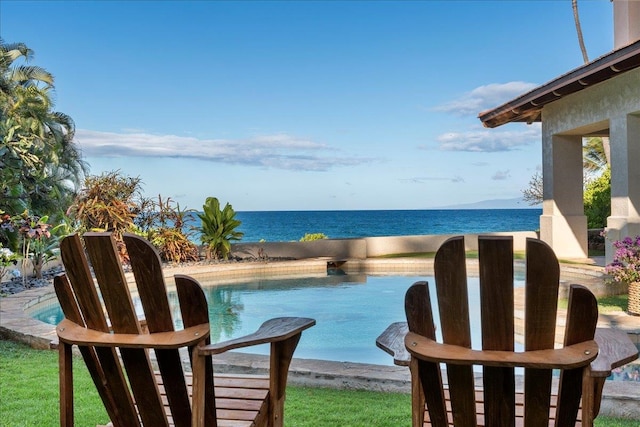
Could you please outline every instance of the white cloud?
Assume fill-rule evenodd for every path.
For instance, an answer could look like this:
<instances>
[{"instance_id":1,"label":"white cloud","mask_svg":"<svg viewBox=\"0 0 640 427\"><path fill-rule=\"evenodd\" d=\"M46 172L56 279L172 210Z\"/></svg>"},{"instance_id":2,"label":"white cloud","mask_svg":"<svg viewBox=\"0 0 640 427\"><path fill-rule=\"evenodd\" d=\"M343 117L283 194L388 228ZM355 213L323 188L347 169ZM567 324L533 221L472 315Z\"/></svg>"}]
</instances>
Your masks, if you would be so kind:
<instances>
[{"instance_id":1,"label":"white cloud","mask_svg":"<svg viewBox=\"0 0 640 427\"><path fill-rule=\"evenodd\" d=\"M121 133L93 131L80 129L76 131L75 140L81 148L84 155L88 157L160 157L189 158L231 164L240 164L294 170L324 171L337 166L351 166L370 162L375 159L361 157L335 156L336 149L327 145L283 133L257 136L242 140L220 139L202 139L173 135L156 135L137 131Z\"/></svg>"},{"instance_id":2,"label":"white cloud","mask_svg":"<svg viewBox=\"0 0 640 427\"><path fill-rule=\"evenodd\" d=\"M502 171L498 171L490 178L493 180L506 180L510 178L511 177L510 170L506 170Z\"/></svg>"},{"instance_id":3,"label":"white cloud","mask_svg":"<svg viewBox=\"0 0 640 427\"><path fill-rule=\"evenodd\" d=\"M525 131L504 131L500 132L495 130L486 129L463 132L451 132L440 135L437 139L440 150L449 151L488 152L492 152L513 151L540 141L541 139L541 130L539 124L528 125Z\"/></svg>"},{"instance_id":4,"label":"white cloud","mask_svg":"<svg viewBox=\"0 0 640 427\"><path fill-rule=\"evenodd\" d=\"M463 178L459 176L452 177L416 177L400 179L401 182L405 183L409 183L422 184L435 181L444 181L454 183L459 183L464 182Z\"/></svg>"},{"instance_id":5,"label":"white cloud","mask_svg":"<svg viewBox=\"0 0 640 427\"><path fill-rule=\"evenodd\" d=\"M464 94L459 98L434 108L434 110L462 116L469 115L475 116L485 110L499 106L506 102L535 88L538 84L518 81L499 84L501 83L494 83L478 87L469 92Z\"/></svg>"}]
</instances>

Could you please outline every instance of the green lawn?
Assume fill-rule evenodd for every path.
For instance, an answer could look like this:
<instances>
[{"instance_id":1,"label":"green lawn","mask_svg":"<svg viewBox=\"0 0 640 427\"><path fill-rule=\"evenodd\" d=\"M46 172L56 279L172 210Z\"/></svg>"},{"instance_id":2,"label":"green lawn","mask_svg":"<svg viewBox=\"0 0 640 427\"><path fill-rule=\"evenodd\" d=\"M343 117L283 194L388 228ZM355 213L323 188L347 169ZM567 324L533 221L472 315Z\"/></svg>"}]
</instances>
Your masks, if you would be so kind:
<instances>
[{"instance_id":1,"label":"green lawn","mask_svg":"<svg viewBox=\"0 0 640 427\"><path fill-rule=\"evenodd\" d=\"M600 313L606 313L616 311L626 311L628 306L628 295L624 294L625 295L620 295L606 296L597 298L598 305L598 309ZM564 309L568 308L568 299L559 299L558 304L559 307Z\"/></svg>"},{"instance_id":2,"label":"green lawn","mask_svg":"<svg viewBox=\"0 0 640 427\"><path fill-rule=\"evenodd\" d=\"M41 427L58 425L58 406L57 353L53 351L34 350L23 345L0 340L0 427L32 426ZM408 394L355 391L343 391L319 388L288 387L285 423L286 427L365 427L410 427L410 400ZM76 410L76 426L93 426L107 421L107 416L81 359L74 363ZM636 420L614 420L600 417L595 424L600 427L639 427L640 422Z\"/></svg>"}]
</instances>

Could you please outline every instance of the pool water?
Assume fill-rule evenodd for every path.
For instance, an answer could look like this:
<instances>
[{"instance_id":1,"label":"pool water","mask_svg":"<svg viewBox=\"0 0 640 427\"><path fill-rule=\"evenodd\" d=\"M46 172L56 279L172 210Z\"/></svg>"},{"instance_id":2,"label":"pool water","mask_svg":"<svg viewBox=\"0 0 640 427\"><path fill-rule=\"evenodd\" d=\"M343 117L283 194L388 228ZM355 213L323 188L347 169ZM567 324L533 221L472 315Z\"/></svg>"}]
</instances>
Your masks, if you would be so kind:
<instances>
[{"instance_id":1,"label":"pool water","mask_svg":"<svg viewBox=\"0 0 640 427\"><path fill-rule=\"evenodd\" d=\"M253 332L265 321L273 317L288 316L310 317L316 319L317 325L305 331L295 354L299 358L392 365L393 358L375 346L376 337L392 322L405 321L404 308L404 296L407 289L417 280L426 280L433 286L434 278L423 276L382 276L358 274L353 275L332 274L321 277L262 279L249 279L245 282L229 284L209 284L201 281L209 304L212 343L238 337ZM472 324L478 325L480 317L478 278L469 278L470 315ZM36 312L33 317L50 324L56 324L63 318L58 306ZM182 328L176 294L172 293L170 298L177 328ZM269 346L264 345L242 350L249 353L268 354ZM472 348L481 347L479 331L472 331ZM138 300L135 307L142 313L142 309ZM515 286L523 286L522 280L517 280ZM430 291L435 295L433 287Z\"/></svg>"}]
</instances>

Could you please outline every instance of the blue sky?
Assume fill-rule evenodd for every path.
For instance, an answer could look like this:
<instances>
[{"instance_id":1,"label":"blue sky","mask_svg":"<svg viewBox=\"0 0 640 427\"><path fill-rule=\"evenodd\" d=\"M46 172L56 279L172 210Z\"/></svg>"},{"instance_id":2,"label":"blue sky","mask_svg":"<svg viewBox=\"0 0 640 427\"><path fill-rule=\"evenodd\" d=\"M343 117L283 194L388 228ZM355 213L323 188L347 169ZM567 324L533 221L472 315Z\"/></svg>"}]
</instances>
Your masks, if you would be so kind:
<instances>
[{"instance_id":1,"label":"blue sky","mask_svg":"<svg viewBox=\"0 0 640 427\"><path fill-rule=\"evenodd\" d=\"M387 209L420 209L519 197L541 162L540 125L512 124L485 130L476 116L583 64L569 0L535 1L51 1L0 1L0 36L7 42L23 42L36 52L32 63L45 68L56 77L55 109L71 116L77 125L76 139L94 174L116 170L142 179L145 195L171 197L184 208L200 208L207 196L214 196L240 210ZM583 32L591 60L613 48L612 5L608 0L579 1Z\"/></svg>"}]
</instances>

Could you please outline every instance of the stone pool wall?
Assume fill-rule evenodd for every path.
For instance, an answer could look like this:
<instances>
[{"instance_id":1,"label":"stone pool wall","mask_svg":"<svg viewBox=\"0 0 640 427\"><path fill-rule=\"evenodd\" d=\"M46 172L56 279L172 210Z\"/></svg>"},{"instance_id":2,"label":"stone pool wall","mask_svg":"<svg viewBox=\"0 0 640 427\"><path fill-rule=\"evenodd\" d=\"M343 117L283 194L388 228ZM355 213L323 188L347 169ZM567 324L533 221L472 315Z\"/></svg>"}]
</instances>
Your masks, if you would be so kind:
<instances>
[{"instance_id":1,"label":"stone pool wall","mask_svg":"<svg viewBox=\"0 0 640 427\"><path fill-rule=\"evenodd\" d=\"M260 258L267 257L301 259L305 258L328 257L339 259L364 259L395 254L426 253L435 252L444 241L459 234L441 235L388 236L351 239L325 239L307 242L274 242L240 243L232 245L232 252L235 256ZM538 233L531 231L516 232L484 233L480 235L505 236L514 236L514 251L525 251L526 238L538 238ZM477 238L480 234L466 234L465 239L466 250L477 250Z\"/></svg>"}]
</instances>

